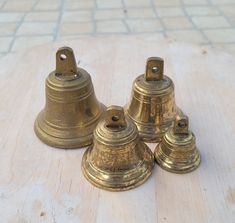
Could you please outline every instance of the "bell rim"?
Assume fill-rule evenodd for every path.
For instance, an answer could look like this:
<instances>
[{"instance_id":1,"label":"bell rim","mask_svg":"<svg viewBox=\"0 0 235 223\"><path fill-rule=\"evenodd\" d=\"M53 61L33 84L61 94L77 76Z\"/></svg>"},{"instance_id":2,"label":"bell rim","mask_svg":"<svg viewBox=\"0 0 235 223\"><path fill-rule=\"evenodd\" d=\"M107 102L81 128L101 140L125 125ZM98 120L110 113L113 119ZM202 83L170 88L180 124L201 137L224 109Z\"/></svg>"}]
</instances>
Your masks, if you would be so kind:
<instances>
[{"instance_id":1,"label":"bell rim","mask_svg":"<svg viewBox=\"0 0 235 223\"><path fill-rule=\"evenodd\" d=\"M129 182L132 182L128 185L127 186L127 181L123 182L123 185L120 184L120 180L118 186L114 187L113 188L113 184L111 184L105 183L108 181L101 180L92 175L94 177L90 177L91 174L88 174L87 169L88 168L84 168L90 163L88 162L87 161L87 156L88 154L91 150L93 146L94 145L89 146L87 150L85 152L83 156L81 165L83 174L87 181L97 188L102 189L107 191L118 192L125 191L136 188L137 187L141 185L148 180L148 178L152 175L154 164L155 166L154 155L150 149L146 144L142 142L144 147L145 152L147 152L150 156L151 158L147 161L145 161L145 163L148 167L138 178L137 177L133 183L133 179ZM100 184L99 182L104 182L104 184ZM93 178L96 179L98 180L93 180ZM138 171L136 170L135 170L136 172Z\"/></svg>"},{"instance_id":2,"label":"bell rim","mask_svg":"<svg viewBox=\"0 0 235 223\"><path fill-rule=\"evenodd\" d=\"M76 149L84 147L89 145L92 143L92 139L93 135L91 134L84 137L76 138L71 138L67 139L65 138L61 138L55 137L49 134L42 129L38 123L38 122L36 119L34 126L34 131L37 136L42 142L51 147L53 147L61 149ZM82 142L81 144L81 140L83 138Z\"/></svg>"},{"instance_id":3,"label":"bell rim","mask_svg":"<svg viewBox=\"0 0 235 223\"><path fill-rule=\"evenodd\" d=\"M42 115L43 109L37 116L37 117L34 123L34 131L36 135L42 142L51 147L55 147L61 149L77 149L85 147L91 144L92 144L93 138L93 134L94 130L92 131L88 134L84 136L71 138L60 138L52 135L45 131L44 130L41 126L40 123L40 116ZM106 107L102 104L101 105L102 112L100 114L99 118L98 118L93 122L95 125L94 129L102 117L103 117L104 111ZM43 124L47 125L46 122Z\"/></svg>"},{"instance_id":4,"label":"bell rim","mask_svg":"<svg viewBox=\"0 0 235 223\"><path fill-rule=\"evenodd\" d=\"M175 162L172 164L164 162L166 161L161 157L163 157L163 153L160 152L162 151L161 147L160 142L156 147L154 152L154 156L157 163L161 168L169 172L179 174L189 173L195 170L200 166L201 160L201 156L199 151L197 147L195 147L195 161L188 164L186 163L188 162Z\"/></svg>"}]
</instances>

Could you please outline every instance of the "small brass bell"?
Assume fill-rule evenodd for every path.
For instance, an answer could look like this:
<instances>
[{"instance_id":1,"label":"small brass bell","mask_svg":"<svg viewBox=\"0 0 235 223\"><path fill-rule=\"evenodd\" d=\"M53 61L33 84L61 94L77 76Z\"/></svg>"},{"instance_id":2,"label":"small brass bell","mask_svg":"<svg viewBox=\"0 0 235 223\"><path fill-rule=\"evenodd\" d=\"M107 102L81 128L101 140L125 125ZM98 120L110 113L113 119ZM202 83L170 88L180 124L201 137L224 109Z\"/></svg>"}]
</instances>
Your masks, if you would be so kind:
<instances>
[{"instance_id":1,"label":"small brass bell","mask_svg":"<svg viewBox=\"0 0 235 223\"><path fill-rule=\"evenodd\" d=\"M123 108L118 106L111 106L107 109L106 118L99 122L94 133L94 140L93 145L88 148L83 157L82 164L82 169L86 179L94 185L100 188L111 191L121 191L130 189L136 187L141 184L144 183L151 174L152 169L154 165L154 156L150 149L140 140L136 126L133 122L124 116Z\"/></svg>"},{"instance_id":2,"label":"small brass bell","mask_svg":"<svg viewBox=\"0 0 235 223\"><path fill-rule=\"evenodd\" d=\"M188 128L188 116L177 116L176 120L173 127L168 130L163 139L161 143L159 143L155 150L155 158L160 166L166 170L171 172L180 173L184 173L191 172L199 166L200 162L200 154L196 146L196 140L194 135Z\"/></svg>"},{"instance_id":3,"label":"small brass bell","mask_svg":"<svg viewBox=\"0 0 235 223\"><path fill-rule=\"evenodd\" d=\"M167 76L163 75L164 71L164 63L163 59L156 57L152 57L147 59L145 74L138 76L135 80L133 84L132 91L132 96L130 101L126 108L126 112L129 117L134 121L138 128L140 136L144 141L149 142L160 142L164 134L172 124L178 111L175 102L174 89L174 85L172 80Z\"/></svg>"},{"instance_id":4,"label":"small brass bell","mask_svg":"<svg viewBox=\"0 0 235 223\"><path fill-rule=\"evenodd\" d=\"M56 70L50 73L46 80L46 104L44 110L41 111L36 119L34 128L36 134L42 141L51 146L62 148L73 148L86 146L92 143L93 132L105 109L104 105L98 102L95 95L90 75L85 70L77 67L74 54L72 49L68 47L63 47L58 50L56 54Z\"/></svg>"}]
</instances>

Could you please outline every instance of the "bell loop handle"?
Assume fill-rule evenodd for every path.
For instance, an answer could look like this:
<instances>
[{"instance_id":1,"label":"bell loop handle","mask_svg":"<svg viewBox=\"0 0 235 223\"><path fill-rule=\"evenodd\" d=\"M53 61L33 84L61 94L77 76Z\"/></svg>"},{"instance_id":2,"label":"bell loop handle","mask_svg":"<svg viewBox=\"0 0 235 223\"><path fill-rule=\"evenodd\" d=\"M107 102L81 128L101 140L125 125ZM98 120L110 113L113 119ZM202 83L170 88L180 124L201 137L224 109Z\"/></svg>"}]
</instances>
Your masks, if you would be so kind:
<instances>
[{"instance_id":1,"label":"bell loop handle","mask_svg":"<svg viewBox=\"0 0 235 223\"><path fill-rule=\"evenodd\" d=\"M181 115L183 116L177 116L174 124L174 134L181 135L185 135L189 133L189 124L188 117L185 115Z\"/></svg>"},{"instance_id":2,"label":"bell loop handle","mask_svg":"<svg viewBox=\"0 0 235 223\"><path fill-rule=\"evenodd\" d=\"M106 117L105 119L106 123L106 127L107 127L113 130L120 130L124 128L126 128L127 124L126 122L123 108L119 106L111 106L107 108L106 113Z\"/></svg>"},{"instance_id":3,"label":"bell loop handle","mask_svg":"<svg viewBox=\"0 0 235 223\"><path fill-rule=\"evenodd\" d=\"M151 57L147 59L146 68L144 76L146 81L156 81L163 80L164 66L164 60L162 58L158 57Z\"/></svg>"},{"instance_id":4,"label":"bell loop handle","mask_svg":"<svg viewBox=\"0 0 235 223\"><path fill-rule=\"evenodd\" d=\"M73 50L69 47L62 47L57 51L56 56L56 74L58 74L64 76L76 76L77 74L77 68L76 61Z\"/></svg>"}]
</instances>

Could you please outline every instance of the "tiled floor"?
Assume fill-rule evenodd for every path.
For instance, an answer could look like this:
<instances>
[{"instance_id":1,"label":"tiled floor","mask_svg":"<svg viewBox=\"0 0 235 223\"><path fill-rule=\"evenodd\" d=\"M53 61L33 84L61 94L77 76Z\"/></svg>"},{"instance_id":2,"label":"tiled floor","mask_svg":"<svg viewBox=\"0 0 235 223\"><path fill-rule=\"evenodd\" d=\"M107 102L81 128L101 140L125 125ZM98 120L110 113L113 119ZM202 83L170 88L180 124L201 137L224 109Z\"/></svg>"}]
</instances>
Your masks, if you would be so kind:
<instances>
[{"instance_id":1,"label":"tiled floor","mask_svg":"<svg viewBox=\"0 0 235 223\"><path fill-rule=\"evenodd\" d=\"M157 33L156 38L162 39L166 37L181 41L192 42L198 44L209 45L213 47L221 48L235 55L235 0L0 0L0 57L12 52L28 47L59 40L80 38L88 36L113 35L150 34Z\"/></svg>"}]
</instances>

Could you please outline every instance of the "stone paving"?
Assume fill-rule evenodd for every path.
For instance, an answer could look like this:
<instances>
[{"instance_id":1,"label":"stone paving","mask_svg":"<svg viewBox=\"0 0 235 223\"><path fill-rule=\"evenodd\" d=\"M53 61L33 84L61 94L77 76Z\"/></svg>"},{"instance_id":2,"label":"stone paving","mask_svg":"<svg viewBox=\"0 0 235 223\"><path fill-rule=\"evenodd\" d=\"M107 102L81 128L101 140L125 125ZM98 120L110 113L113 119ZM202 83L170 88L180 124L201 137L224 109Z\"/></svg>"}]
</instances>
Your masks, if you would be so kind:
<instances>
[{"instance_id":1,"label":"stone paving","mask_svg":"<svg viewBox=\"0 0 235 223\"><path fill-rule=\"evenodd\" d=\"M67 40L91 36L127 35L154 34L158 40L166 38L203 45L206 45L222 49L235 55L235 0L0 0L0 56L29 47L60 40Z\"/></svg>"}]
</instances>

